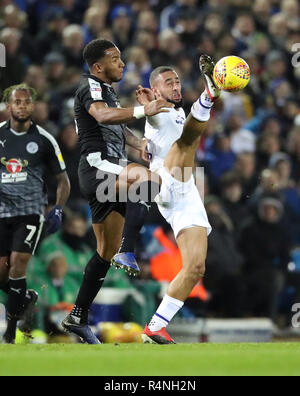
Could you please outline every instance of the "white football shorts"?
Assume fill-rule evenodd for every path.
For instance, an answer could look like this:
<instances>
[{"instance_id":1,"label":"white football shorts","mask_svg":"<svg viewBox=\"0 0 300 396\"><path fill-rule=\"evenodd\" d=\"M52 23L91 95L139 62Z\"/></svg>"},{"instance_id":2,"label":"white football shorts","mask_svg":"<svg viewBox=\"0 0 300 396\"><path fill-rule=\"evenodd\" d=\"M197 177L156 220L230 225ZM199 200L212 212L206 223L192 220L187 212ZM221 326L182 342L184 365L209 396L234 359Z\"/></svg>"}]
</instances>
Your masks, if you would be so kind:
<instances>
[{"instance_id":1,"label":"white football shorts","mask_svg":"<svg viewBox=\"0 0 300 396\"><path fill-rule=\"evenodd\" d=\"M208 220L207 214L199 192L196 186L194 176L186 183L181 182L171 176L171 175L165 168L161 168L158 172L162 179L161 193L155 198L155 200L162 215L171 226L175 234L176 239L182 230L194 227L202 227L207 229L207 235L211 234L212 228Z\"/></svg>"}]
</instances>

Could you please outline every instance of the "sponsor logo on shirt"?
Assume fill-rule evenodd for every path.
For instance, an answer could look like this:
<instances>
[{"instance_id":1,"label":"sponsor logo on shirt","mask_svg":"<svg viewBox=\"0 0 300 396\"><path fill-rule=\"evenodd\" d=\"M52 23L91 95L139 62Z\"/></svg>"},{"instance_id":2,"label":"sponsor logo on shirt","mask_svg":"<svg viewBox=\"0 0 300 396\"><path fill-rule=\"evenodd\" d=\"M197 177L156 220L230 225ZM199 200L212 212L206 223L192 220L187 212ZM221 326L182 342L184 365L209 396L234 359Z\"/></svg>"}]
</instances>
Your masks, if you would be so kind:
<instances>
[{"instance_id":1,"label":"sponsor logo on shirt","mask_svg":"<svg viewBox=\"0 0 300 396\"><path fill-rule=\"evenodd\" d=\"M89 79L90 89L91 95L94 100L102 100L102 89L101 84L91 79Z\"/></svg>"},{"instance_id":2,"label":"sponsor logo on shirt","mask_svg":"<svg viewBox=\"0 0 300 396\"><path fill-rule=\"evenodd\" d=\"M36 154L38 152L39 148L38 144L34 142L31 142L27 144L26 149L29 154Z\"/></svg>"},{"instance_id":3,"label":"sponsor logo on shirt","mask_svg":"<svg viewBox=\"0 0 300 396\"><path fill-rule=\"evenodd\" d=\"M176 120L176 123L180 125L184 125L186 120L184 117L180 116L178 116Z\"/></svg>"},{"instance_id":4,"label":"sponsor logo on shirt","mask_svg":"<svg viewBox=\"0 0 300 396\"><path fill-rule=\"evenodd\" d=\"M2 173L1 176L1 182L4 183L12 183L23 182L27 180L27 176L28 176L27 172L22 172L23 168L28 166L28 161L26 160L15 159L11 159L7 161L5 157L1 157L1 164L5 166L8 173Z\"/></svg>"}]
</instances>

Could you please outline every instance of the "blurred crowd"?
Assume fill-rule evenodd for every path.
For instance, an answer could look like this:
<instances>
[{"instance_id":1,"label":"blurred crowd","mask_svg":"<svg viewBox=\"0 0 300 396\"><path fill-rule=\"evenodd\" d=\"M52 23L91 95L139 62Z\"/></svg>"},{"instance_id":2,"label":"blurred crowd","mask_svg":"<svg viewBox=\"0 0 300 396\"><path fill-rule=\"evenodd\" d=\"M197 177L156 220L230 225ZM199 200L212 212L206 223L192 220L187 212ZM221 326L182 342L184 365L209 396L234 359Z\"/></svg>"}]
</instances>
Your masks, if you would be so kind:
<instances>
[{"instance_id":1,"label":"blurred crowd","mask_svg":"<svg viewBox=\"0 0 300 396\"><path fill-rule=\"evenodd\" d=\"M210 54L215 61L227 55L239 55L249 63L252 75L251 82L245 91L233 94L223 93L222 100L215 109L206 134L197 152L196 166L205 168L205 204L214 230L209 240L206 278L192 294L182 314L187 317L207 316L230 317L265 316L288 327L292 303L300 301L300 57L300 6L298 0L86 0L0 0L0 40L7 48L7 68L0 71L0 91L11 85L25 81L39 92L34 120L58 139L65 159L72 186L70 205L62 232L43 241L32 268L32 282L39 290L45 308L42 320L52 331L49 312L63 302L63 310L73 303L83 271L94 246L87 205L80 195L77 176L79 153L73 115L73 97L82 73L87 70L82 58L82 50L91 39L100 38L112 40L120 48L126 67L124 78L116 88L124 107L136 104L135 90L139 83L148 88L150 74L156 66L173 65L181 76L186 113L204 89L199 75L198 60L200 53ZM180 270L181 258L172 233L154 206L141 236L139 255L142 268L142 278L133 282L124 275L111 274L106 286L128 290L125 319L142 323L155 305L167 282ZM142 135L144 125L141 120L131 126L137 134ZM8 119L4 104L0 103L0 122ZM53 182L49 176L49 190L54 195Z\"/></svg>"}]
</instances>

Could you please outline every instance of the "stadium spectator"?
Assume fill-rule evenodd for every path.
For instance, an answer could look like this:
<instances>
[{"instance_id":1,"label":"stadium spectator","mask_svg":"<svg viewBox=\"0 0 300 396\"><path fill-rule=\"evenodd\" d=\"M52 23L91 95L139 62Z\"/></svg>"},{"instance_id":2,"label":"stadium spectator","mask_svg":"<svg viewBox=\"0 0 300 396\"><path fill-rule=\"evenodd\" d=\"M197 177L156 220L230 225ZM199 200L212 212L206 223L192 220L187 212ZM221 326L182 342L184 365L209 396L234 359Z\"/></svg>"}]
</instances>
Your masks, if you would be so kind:
<instances>
[{"instance_id":1,"label":"stadium spectator","mask_svg":"<svg viewBox=\"0 0 300 396\"><path fill-rule=\"evenodd\" d=\"M30 286L36 288L39 294L38 311L36 319L38 327L44 330L48 335L54 336L63 334L62 328L60 327L61 317L71 311L76 297L76 290L78 286L77 282L68 274L68 265L64 257L55 256L55 251L52 251L52 259L47 260L46 268L38 274L37 273L30 279Z\"/></svg>"},{"instance_id":2,"label":"stadium spectator","mask_svg":"<svg viewBox=\"0 0 300 396\"><path fill-rule=\"evenodd\" d=\"M252 209L257 210L259 200L266 196L275 196L278 198L280 197L279 192L279 176L278 172L274 169L264 169L261 174L259 179L260 181L257 187L252 195L249 200L249 205Z\"/></svg>"},{"instance_id":3,"label":"stadium spectator","mask_svg":"<svg viewBox=\"0 0 300 396\"><path fill-rule=\"evenodd\" d=\"M268 30L271 37L272 43L273 46L278 49L284 49L285 45L285 40L287 39L288 33L288 21L286 15L282 13L277 13L271 17L269 21Z\"/></svg>"},{"instance_id":4,"label":"stadium spectator","mask_svg":"<svg viewBox=\"0 0 300 396\"><path fill-rule=\"evenodd\" d=\"M70 25L66 27L63 31L62 35L63 39L63 45L61 50L65 58L67 66L72 67L77 67L82 70L84 63L82 56L82 52L84 47L84 42L83 31L80 25L75 25Z\"/></svg>"},{"instance_id":5,"label":"stadium spectator","mask_svg":"<svg viewBox=\"0 0 300 396\"><path fill-rule=\"evenodd\" d=\"M238 238L239 233L243 224L243 221L246 221L250 214L248 207L243 204L242 199L243 187L241 179L239 175L236 172L232 171L231 172L225 173L221 179L221 191L222 203L225 211L233 223L235 236Z\"/></svg>"},{"instance_id":6,"label":"stadium spectator","mask_svg":"<svg viewBox=\"0 0 300 396\"><path fill-rule=\"evenodd\" d=\"M33 116L34 121L39 125L46 130L50 131L50 132L53 136L57 137L58 133L58 129L56 125L56 124L49 120L49 106L47 102L45 101L37 101L35 104L35 110Z\"/></svg>"},{"instance_id":7,"label":"stadium spectator","mask_svg":"<svg viewBox=\"0 0 300 396\"><path fill-rule=\"evenodd\" d=\"M64 74L66 65L64 56L57 52L52 52L47 55L44 62L46 79L47 79L48 90L51 95L51 92L59 89L63 83L64 79Z\"/></svg>"},{"instance_id":8,"label":"stadium spectator","mask_svg":"<svg viewBox=\"0 0 300 396\"><path fill-rule=\"evenodd\" d=\"M183 45L178 34L174 30L168 29L161 32L158 39L159 43L159 50L154 58L151 58L153 67L158 67L163 64L164 65L169 65L176 64L180 54L183 49Z\"/></svg>"},{"instance_id":9,"label":"stadium spectator","mask_svg":"<svg viewBox=\"0 0 300 396\"><path fill-rule=\"evenodd\" d=\"M47 100L50 98L48 98L46 93L47 87L47 83L45 74L42 67L38 65L33 64L28 67L26 74L24 78L24 82L33 87L37 92L38 98Z\"/></svg>"},{"instance_id":10,"label":"stadium spectator","mask_svg":"<svg viewBox=\"0 0 300 396\"><path fill-rule=\"evenodd\" d=\"M157 35L153 32L141 29L137 31L135 39L135 45L136 45L143 48L148 52L150 59L152 59L152 57L156 55L157 49Z\"/></svg>"},{"instance_id":11,"label":"stadium spectator","mask_svg":"<svg viewBox=\"0 0 300 396\"><path fill-rule=\"evenodd\" d=\"M5 69L5 73L0 73L0 86L2 90L3 90L10 86L18 84L24 77L25 71L25 60L22 53L20 53L20 49L22 34L20 30L13 28L7 27L0 31L0 42L5 45L6 51L6 64L10 66Z\"/></svg>"},{"instance_id":12,"label":"stadium spectator","mask_svg":"<svg viewBox=\"0 0 300 396\"><path fill-rule=\"evenodd\" d=\"M92 251L85 243L84 239L87 232L87 222L81 213L72 213L67 214L64 222L62 232L47 238L42 242L38 253L38 257L44 264L48 265L58 263L64 263L64 268L68 267L68 276L77 283L76 292L78 288L83 275L86 261L90 259Z\"/></svg>"},{"instance_id":13,"label":"stadium spectator","mask_svg":"<svg viewBox=\"0 0 300 396\"><path fill-rule=\"evenodd\" d=\"M58 0L58 5L63 9L66 14L68 19L72 24L76 24L81 22L83 17L83 14L87 6L84 2L82 2L75 0Z\"/></svg>"},{"instance_id":14,"label":"stadium spectator","mask_svg":"<svg viewBox=\"0 0 300 396\"><path fill-rule=\"evenodd\" d=\"M133 37L132 18L132 12L131 8L127 6L118 5L113 8L110 17L112 24L112 28L114 40L113 40L119 48L121 52L127 49L130 45L130 43Z\"/></svg>"},{"instance_id":15,"label":"stadium spectator","mask_svg":"<svg viewBox=\"0 0 300 396\"><path fill-rule=\"evenodd\" d=\"M148 55L146 51L141 47L133 46L129 51L127 58L127 62L126 67L128 72L134 72L138 74L138 78L141 82L143 87L149 87L149 81L151 73L153 69Z\"/></svg>"},{"instance_id":16,"label":"stadium spectator","mask_svg":"<svg viewBox=\"0 0 300 396\"><path fill-rule=\"evenodd\" d=\"M40 62L49 53L58 51L61 45L62 39L62 35L63 31L68 25L69 21L65 12L61 7L53 7L46 11L43 18L43 23L37 35L36 41L37 49L40 58Z\"/></svg>"},{"instance_id":17,"label":"stadium spectator","mask_svg":"<svg viewBox=\"0 0 300 396\"><path fill-rule=\"evenodd\" d=\"M212 38L217 40L221 38L222 33L224 32L226 28L225 21L223 18L221 13L213 12L209 14L208 14L204 21L204 27L207 33L209 33Z\"/></svg>"},{"instance_id":18,"label":"stadium spectator","mask_svg":"<svg viewBox=\"0 0 300 396\"><path fill-rule=\"evenodd\" d=\"M9 5L4 8L3 15L3 26L6 27L16 29L21 32L20 46L23 55L26 61L26 64L30 64L32 62L37 62L39 59L39 54L36 49L33 41L31 36L26 29L26 26L28 22L26 13L22 11L17 7L13 5Z\"/></svg>"},{"instance_id":19,"label":"stadium spectator","mask_svg":"<svg viewBox=\"0 0 300 396\"><path fill-rule=\"evenodd\" d=\"M288 155L284 153L280 152L273 154L271 158L270 157L269 167L276 170L278 172L279 178L278 187L280 190L284 190L294 186L294 184L291 179L291 161Z\"/></svg>"},{"instance_id":20,"label":"stadium spectator","mask_svg":"<svg viewBox=\"0 0 300 396\"><path fill-rule=\"evenodd\" d=\"M291 156L293 165L292 175L294 180L299 181L300 179L300 130L299 126L291 130L288 137L287 144L288 151Z\"/></svg>"},{"instance_id":21,"label":"stadium spectator","mask_svg":"<svg viewBox=\"0 0 300 396\"><path fill-rule=\"evenodd\" d=\"M291 158L285 153L277 153L272 156L270 162L270 167L274 169L278 172L279 178L278 187L281 198L285 205L286 214L287 222L289 226L289 232L295 244L299 243L300 237L299 230L300 232L300 195L298 187L293 179L291 178L292 174L292 167Z\"/></svg>"},{"instance_id":22,"label":"stadium spectator","mask_svg":"<svg viewBox=\"0 0 300 396\"><path fill-rule=\"evenodd\" d=\"M244 280L242 276L242 268L244 260L238 249L233 232L234 228L232 221L225 212L219 198L209 195L206 199L206 208L209 220L213 228L213 231L208 241L207 273L204 279L204 284L211 296L208 306L208 312L219 317L240 317L244 315Z\"/></svg>"},{"instance_id":23,"label":"stadium spectator","mask_svg":"<svg viewBox=\"0 0 300 396\"><path fill-rule=\"evenodd\" d=\"M181 41L184 45L186 52L191 53L199 42L200 30L199 32L200 26L200 17L196 9L188 9L180 11L178 14L174 30L179 34Z\"/></svg>"},{"instance_id":24,"label":"stadium spectator","mask_svg":"<svg viewBox=\"0 0 300 396\"><path fill-rule=\"evenodd\" d=\"M162 11L161 16L161 31L165 30L169 28L174 28L179 15L183 12L192 8L192 11L197 14L198 12L196 8L195 7L197 3L197 0L176 0L173 4L168 6Z\"/></svg>"},{"instance_id":25,"label":"stadium spectator","mask_svg":"<svg viewBox=\"0 0 300 396\"><path fill-rule=\"evenodd\" d=\"M229 171L233 168L236 161L236 156L231 149L230 144L230 138L223 133L220 133L215 136L214 140L213 145L207 154L207 158L206 159L212 184L217 185L225 172Z\"/></svg>"},{"instance_id":26,"label":"stadium spectator","mask_svg":"<svg viewBox=\"0 0 300 396\"><path fill-rule=\"evenodd\" d=\"M83 30L84 34L84 42L85 46L87 44L94 39L95 39L100 36L101 32L105 29L106 25L106 22L107 14L105 14L101 8L95 7L90 7L86 12L84 18Z\"/></svg>"},{"instance_id":27,"label":"stadium spectator","mask_svg":"<svg viewBox=\"0 0 300 396\"><path fill-rule=\"evenodd\" d=\"M231 148L233 152L237 155L246 152L250 153L254 153L256 149L256 138L252 131L242 128L243 124L243 120L241 116L233 114L228 119L227 129L230 136L231 144Z\"/></svg>"},{"instance_id":28,"label":"stadium spectator","mask_svg":"<svg viewBox=\"0 0 300 396\"><path fill-rule=\"evenodd\" d=\"M244 14L240 14L236 19L233 27L231 32L236 41L236 47L237 51L243 51L249 49L253 45L255 29L255 21L251 14L246 13Z\"/></svg>"},{"instance_id":29,"label":"stadium spectator","mask_svg":"<svg viewBox=\"0 0 300 396\"><path fill-rule=\"evenodd\" d=\"M156 34L157 32L158 34L159 26L158 21L154 12L153 12L149 10L139 13L137 24L137 28L138 30L142 30Z\"/></svg>"},{"instance_id":30,"label":"stadium spectator","mask_svg":"<svg viewBox=\"0 0 300 396\"><path fill-rule=\"evenodd\" d=\"M265 316L275 320L277 319L279 297L285 285L288 264L290 261L290 240L287 232L282 232L285 228L282 222L284 214L284 208L280 200L267 197L259 200L257 216L243 229L241 240L241 250L246 260L245 269L245 278L248 284L247 299L247 312L256 316Z\"/></svg>"},{"instance_id":31,"label":"stadium spectator","mask_svg":"<svg viewBox=\"0 0 300 396\"><path fill-rule=\"evenodd\" d=\"M271 2L268 0L256 0L254 1L253 10L254 14L257 28L262 31L264 31L267 29L270 16L271 16L272 10Z\"/></svg>"},{"instance_id":32,"label":"stadium spectator","mask_svg":"<svg viewBox=\"0 0 300 396\"><path fill-rule=\"evenodd\" d=\"M259 136L259 137L257 141L257 151L256 155L257 165L257 170L260 171L268 167L270 159L272 155L277 153L280 151L281 147L280 141L278 136L274 136L273 133L266 132Z\"/></svg>"}]
</instances>

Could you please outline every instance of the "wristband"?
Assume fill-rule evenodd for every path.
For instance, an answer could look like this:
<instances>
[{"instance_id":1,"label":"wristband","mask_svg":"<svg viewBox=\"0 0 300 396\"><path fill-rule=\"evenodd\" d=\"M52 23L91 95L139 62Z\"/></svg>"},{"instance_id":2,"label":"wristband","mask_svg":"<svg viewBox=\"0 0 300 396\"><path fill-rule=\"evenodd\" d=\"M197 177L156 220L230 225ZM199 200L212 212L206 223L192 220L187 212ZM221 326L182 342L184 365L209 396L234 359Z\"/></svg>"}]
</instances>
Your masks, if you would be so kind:
<instances>
[{"instance_id":1,"label":"wristband","mask_svg":"<svg viewBox=\"0 0 300 396\"><path fill-rule=\"evenodd\" d=\"M134 107L134 112L133 116L137 119L140 119L145 117L145 107L143 106L136 106L138 107Z\"/></svg>"}]
</instances>

